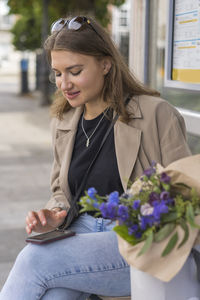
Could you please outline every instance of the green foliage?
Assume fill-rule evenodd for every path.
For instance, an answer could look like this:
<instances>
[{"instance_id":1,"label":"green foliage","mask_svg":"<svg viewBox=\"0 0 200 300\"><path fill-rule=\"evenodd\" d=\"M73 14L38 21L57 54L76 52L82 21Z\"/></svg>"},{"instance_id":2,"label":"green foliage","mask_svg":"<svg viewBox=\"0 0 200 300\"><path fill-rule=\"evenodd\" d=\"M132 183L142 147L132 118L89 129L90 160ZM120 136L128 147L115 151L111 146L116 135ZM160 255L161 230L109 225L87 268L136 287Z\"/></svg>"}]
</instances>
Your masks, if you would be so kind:
<instances>
[{"instance_id":1,"label":"green foliage","mask_svg":"<svg viewBox=\"0 0 200 300\"><path fill-rule=\"evenodd\" d=\"M164 240L166 238L172 233L175 228L175 224L173 223L169 223L165 225L159 230L159 231L155 233L154 240L156 242L160 242Z\"/></svg>"},{"instance_id":2,"label":"green foliage","mask_svg":"<svg viewBox=\"0 0 200 300\"><path fill-rule=\"evenodd\" d=\"M163 257L170 253L174 248L175 247L178 240L178 234L176 231L169 241L167 245L162 253L162 255Z\"/></svg>"},{"instance_id":3,"label":"green foliage","mask_svg":"<svg viewBox=\"0 0 200 300\"><path fill-rule=\"evenodd\" d=\"M132 235L128 235L128 230L127 226L123 225L118 225L113 228L113 229L120 237L124 239L129 243L133 245L136 245L138 243L138 239L137 239ZM142 239L141 240L142 242Z\"/></svg>"},{"instance_id":4,"label":"green foliage","mask_svg":"<svg viewBox=\"0 0 200 300\"><path fill-rule=\"evenodd\" d=\"M41 47L41 38L42 16L42 0L8 0L8 5L10 8L10 14L15 14L19 15L19 18L14 26L12 30L13 36L14 34L13 43L17 50L33 50L37 49ZM77 14L89 15L93 16L105 27L110 23L110 17L108 9L108 5L111 4L118 6L122 5L126 0L75 0L62 1L52 0L47 0L48 4L49 24L48 23L49 28L53 21L62 17L65 17L71 14Z\"/></svg>"},{"instance_id":5,"label":"green foliage","mask_svg":"<svg viewBox=\"0 0 200 300\"><path fill-rule=\"evenodd\" d=\"M17 50L25 51L26 50L34 50L41 47L41 30L40 32L41 25L40 21L41 21L39 18L37 19L33 17L29 16L27 17L23 16L17 21L11 31L13 34L13 44Z\"/></svg>"},{"instance_id":6,"label":"green foliage","mask_svg":"<svg viewBox=\"0 0 200 300\"><path fill-rule=\"evenodd\" d=\"M151 230L150 228L146 233L146 239L144 244L141 250L138 254L138 256L142 255L146 252L148 251L151 246L153 242L154 237L153 232L152 228Z\"/></svg>"}]
</instances>

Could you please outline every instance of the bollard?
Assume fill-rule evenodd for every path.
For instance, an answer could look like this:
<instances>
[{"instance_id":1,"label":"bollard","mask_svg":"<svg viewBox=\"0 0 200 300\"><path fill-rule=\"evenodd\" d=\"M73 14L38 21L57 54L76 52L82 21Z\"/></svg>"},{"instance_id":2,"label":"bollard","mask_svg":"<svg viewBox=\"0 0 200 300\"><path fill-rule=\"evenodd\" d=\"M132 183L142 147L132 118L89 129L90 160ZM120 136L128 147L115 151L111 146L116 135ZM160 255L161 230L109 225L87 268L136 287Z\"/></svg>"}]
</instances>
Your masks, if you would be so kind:
<instances>
[{"instance_id":1,"label":"bollard","mask_svg":"<svg viewBox=\"0 0 200 300\"><path fill-rule=\"evenodd\" d=\"M20 63L21 75L21 94L25 94L29 92L28 83L28 59L21 59Z\"/></svg>"}]
</instances>

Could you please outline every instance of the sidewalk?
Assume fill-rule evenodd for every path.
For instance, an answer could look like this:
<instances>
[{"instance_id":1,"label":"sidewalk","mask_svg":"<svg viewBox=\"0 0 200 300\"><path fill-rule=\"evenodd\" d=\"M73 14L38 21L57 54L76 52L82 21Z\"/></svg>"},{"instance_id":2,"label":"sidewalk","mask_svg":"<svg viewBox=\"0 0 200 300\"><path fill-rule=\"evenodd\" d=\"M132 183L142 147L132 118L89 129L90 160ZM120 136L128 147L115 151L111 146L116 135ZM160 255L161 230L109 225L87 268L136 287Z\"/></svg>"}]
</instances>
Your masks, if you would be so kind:
<instances>
[{"instance_id":1,"label":"sidewalk","mask_svg":"<svg viewBox=\"0 0 200 300\"><path fill-rule=\"evenodd\" d=\"M0 174L0 200L1 206L0 229L0 289L5 281L16 257L18 253L25 245L25 239L26 235L25 228L25 216L29 210L36 210L43 207L48 200L50 195L49 181L52 161L51 139L49 127L49 116L48 107L40 107L36 96L29 96L23 97L18 95L18 83L13 80L9 82L4 78L0 77Z\"/></svg>"}]
</instances>

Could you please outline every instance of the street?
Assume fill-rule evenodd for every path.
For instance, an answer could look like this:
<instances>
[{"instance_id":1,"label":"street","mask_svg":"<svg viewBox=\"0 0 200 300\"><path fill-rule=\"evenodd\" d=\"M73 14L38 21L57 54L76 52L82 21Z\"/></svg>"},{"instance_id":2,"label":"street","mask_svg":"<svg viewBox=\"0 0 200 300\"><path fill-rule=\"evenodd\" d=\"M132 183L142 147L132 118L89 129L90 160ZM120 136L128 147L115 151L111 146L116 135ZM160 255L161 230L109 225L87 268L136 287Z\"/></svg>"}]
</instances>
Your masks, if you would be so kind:
<instances>
[{"instance_id":1,"label":"street","mask_svg":"<svg viewBox=\"0 0 200 300\"><path fill-rule=\"evenodd\" d=\"M52 160L51 139L49 126L50 120L48 107L40 107L38 97L36 93L25 96L20 96L18 92L19 88L19 84L16 78L5 78L1 75L0 80L0 200L1 206L0 229L0 289L5 281L18 253L25 245L26 232L25 231L25 219L26 215L29 210L36 210L43 207L48 200L50 195L50 190L49 185Z\"/></svg>"}]
</instances>

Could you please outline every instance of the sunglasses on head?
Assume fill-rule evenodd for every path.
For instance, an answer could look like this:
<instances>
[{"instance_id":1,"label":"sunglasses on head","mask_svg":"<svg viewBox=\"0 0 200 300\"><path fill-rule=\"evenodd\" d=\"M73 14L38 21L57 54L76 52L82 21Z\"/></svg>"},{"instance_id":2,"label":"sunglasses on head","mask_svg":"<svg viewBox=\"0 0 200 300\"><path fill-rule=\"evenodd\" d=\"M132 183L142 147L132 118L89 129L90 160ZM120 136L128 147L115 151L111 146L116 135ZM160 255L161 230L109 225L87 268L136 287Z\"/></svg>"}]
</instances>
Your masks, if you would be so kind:
<instances>
[{"instance_id":1,"label":"sunglasses on head","mask_svg":"<svg viewBox=\"0 0 200 300\"><path fill-rule=\"evenodd\" d=\"M81 16L78 16L71 19L72 20L67 20L62 18L54 22L51 26L51 34L61 31L64 27L67 27L68 29L77 31L78 30L85 24L88 24L98 36L102 39L102 38L95 29L92 25L90 21L90 20L85 17Z\"/></svg>"}]
</instances>

